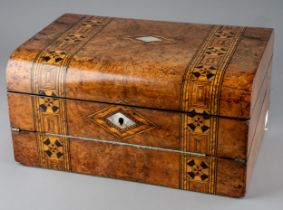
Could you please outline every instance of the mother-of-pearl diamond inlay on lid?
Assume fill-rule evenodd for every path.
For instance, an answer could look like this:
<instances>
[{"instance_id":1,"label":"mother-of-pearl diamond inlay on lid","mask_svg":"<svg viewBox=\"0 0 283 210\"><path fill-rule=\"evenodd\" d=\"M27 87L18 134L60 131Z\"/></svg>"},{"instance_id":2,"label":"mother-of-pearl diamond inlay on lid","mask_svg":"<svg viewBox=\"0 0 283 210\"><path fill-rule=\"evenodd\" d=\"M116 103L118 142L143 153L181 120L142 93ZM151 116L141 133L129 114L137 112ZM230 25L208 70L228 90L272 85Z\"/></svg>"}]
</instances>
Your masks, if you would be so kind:
<instances>
[{"instance_id":1,"label":"mother-of-pearl diamond inlay on lid","mask_svg":"<svg viewBox=\"0 0 283 210\"><path fill-rule=\"evenodd\" d=\"M154 42L161 41L163 40L159 38L154 36L138 36L140 37L135 37L135 39L145 42Z\"/></svg>"},{"instance_id":2,"label":"mother-of-pearl diamond inlay on lid","mask_svg":"<svg viewBox=\"0 0 283 210\"><path fill-rule=\"evenodd\" d=\"M136 43L140 43L149 44L166 44L173 43L177 40L171 39L173 38L168 38L157 35L137 35L135 36L127 36L124 38L131 40L136 41Z\"/></svg>"},{"instance_id":3,"label":"mother-of-pearl diamond inlay on lid","mask_svg":"<svg viewBox=\"0 0 283 210\"><path fill-rule=\"evenodd\" d=\"M156 127L154 123L152 122L151 122L142 115L132 108L129 108L117 106L110 106L95 113L89 115L88 117L98 125L105 129L109 133L117 137L121 138L125 138L142 132L150 129Z\"/></svg>"}]
</instances>

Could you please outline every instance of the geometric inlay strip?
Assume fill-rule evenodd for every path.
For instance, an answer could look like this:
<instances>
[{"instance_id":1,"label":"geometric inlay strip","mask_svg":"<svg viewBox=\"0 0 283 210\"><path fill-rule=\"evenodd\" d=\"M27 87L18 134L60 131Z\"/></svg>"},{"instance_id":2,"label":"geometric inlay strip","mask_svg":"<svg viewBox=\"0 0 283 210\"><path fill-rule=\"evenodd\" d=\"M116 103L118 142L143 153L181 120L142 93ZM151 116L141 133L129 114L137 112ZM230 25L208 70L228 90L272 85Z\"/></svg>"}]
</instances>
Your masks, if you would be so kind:
<instances>
[{"instance_id":1,"label":"geometric inlay strip","mask_svg":"<svg viewBox=\"0 0 283 210\"><path fill-rule=\"evenodd\" d=\"M46 131L52 133L56 133L65 135L67 134L66 109L65 100L59 100L55 97L65 97L65 81L67 69L71 59L83 46L106 26L111 20L110 18L102 17L85 16L74 25L58 37L42 51L37 56L34 61L32 69L32 93L40 96L33 98L34 122L38 132ZM63 170L70 170L69 142L68 138L61 136L38 135L37 134L37 139L39 158L39 163L41 167Z\"/></svg>"},{"instance_id":2,"label":"geometric inlay strip","mask_svg":"<svg viewBox=\"0 0 283 210\"><path fill-rule=\"evenodd\" d=\"M221 91L221 87L226 68L235 50L241 35L244 31L244 27L222 26L213 26L208 36L205 40L200 48L194 56L184 74L182 100L182 110L188 113L183 115L182 124L182 150L187 151L208 154L212 157L195 158L184 154L182 157L181 188L186 189L210 193L215 193L216 178L217 174L216 167L216 155L218 118L210 115L219 115L219 103Z\"/></svg>"}]
</instances>

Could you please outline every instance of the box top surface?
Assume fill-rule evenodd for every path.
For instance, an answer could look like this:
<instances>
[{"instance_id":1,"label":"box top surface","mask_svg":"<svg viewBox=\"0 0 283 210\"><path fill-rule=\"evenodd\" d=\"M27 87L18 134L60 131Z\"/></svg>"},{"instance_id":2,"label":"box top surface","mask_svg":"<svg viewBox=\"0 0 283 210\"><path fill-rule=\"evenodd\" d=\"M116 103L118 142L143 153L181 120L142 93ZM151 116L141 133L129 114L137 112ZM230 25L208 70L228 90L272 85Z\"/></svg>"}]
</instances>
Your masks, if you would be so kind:
<instances>
[{"instance_id":1,"label":"box top surface","mask_svg":"<svg viewBox=\"0 0 283 210\"><path fill-rule=\"evenodd\" d=\"M184 111L191 114L200 113L248 119L259 91L262 78L271 58L273 43L273 29L185 23L179 23L143 20L65 14L49 25L14 51L11 56L7 70L7 79L8 91L103 102L167 110Z\"/></svg>"}]
</instances>

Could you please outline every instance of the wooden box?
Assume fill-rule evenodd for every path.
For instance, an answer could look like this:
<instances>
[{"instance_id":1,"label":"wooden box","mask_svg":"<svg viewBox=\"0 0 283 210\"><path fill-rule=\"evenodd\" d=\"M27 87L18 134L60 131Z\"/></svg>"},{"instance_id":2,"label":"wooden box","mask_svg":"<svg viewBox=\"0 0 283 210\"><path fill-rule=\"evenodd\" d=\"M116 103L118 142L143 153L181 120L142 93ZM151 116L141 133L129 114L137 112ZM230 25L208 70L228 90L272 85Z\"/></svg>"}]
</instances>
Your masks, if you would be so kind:
<instances>
[{"instance_id":1,"label":"wooden box","mask_svg":"<svg viewBox=\"0 0 283 210\"><path fill-rule=\"evenodd\" d=\"M244 196L252 171L264 131L269 102L271 66L273 46L273 29L184 23L65 14L49 25L14 51L10 58L7 69L7 86L15 159L25 165L110 177L207 193L237 197Z\"/></svg>"}]
</instances>

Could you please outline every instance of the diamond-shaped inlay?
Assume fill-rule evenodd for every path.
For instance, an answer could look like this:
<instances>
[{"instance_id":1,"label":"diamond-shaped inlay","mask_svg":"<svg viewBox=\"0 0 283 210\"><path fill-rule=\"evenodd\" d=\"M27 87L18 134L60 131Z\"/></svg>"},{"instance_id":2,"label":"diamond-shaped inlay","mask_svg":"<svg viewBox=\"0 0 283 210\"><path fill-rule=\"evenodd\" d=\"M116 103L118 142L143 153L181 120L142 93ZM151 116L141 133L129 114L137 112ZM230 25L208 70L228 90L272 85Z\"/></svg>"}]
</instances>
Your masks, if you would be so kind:
<instances>
[{"instance_id":1,"label":"diamond-shaped inlay","mask_svg":"<svg viewBox=\"0 0 283 210\"><path fill-rule=\"evenodd\" d=\"M111 106L104 109L93 114L89 115L89 118L95 122L98 125L102 127L110 133L115 136L121 138L125 138L136 134L155 127L153 123L146 119L140 114L135 111L135 110L123 107Z\"/></svg>"},{"instance_id":2,"label":"diamond-shaped inlay","mask_svg":"<svg viewBox=\"0 0 283 210\"><path fill-rule=\"evenodd\" d=\"M121 129L125 129L130 127L134 125L136 125L136 123L132 120L130 119L122 113L121 112L117 112L119 113L116 113L106 118L109 121L114 125Z\"/></svg>"},{"instance_id":3,"label":"diamond-shaped inlay","mask_svg":"<svg viewBox=\"0 0 283 210\"><path fill-rule=\"evenodd\" d=\"M208 162L205 161L200 159L189 159L187 163L187 174L189 179L194 181L203 182L207 182L209 179L209 166Z\"/></svg>"},{"instance_id":4,"label":"diamond-shaped inlay","mask_svg":"<svg viewBox=\"0 0 283 210\"><path fill-rule=\"evenodd\" d=\"M63 148L63 144L60 141L60 140L55 137L45 137L47 138L43 139L43 150L48 157L48 158L52 160L53 159L57 160L61 158L64 154Z\"/></svg>"},{"instance_id":5,"label":"diamond-shaped inlay","mask_svg":"<svg viewBox=\"0 0 283 210\"><path fill-rule=\"evenodd\" d=\"M202 113L198 113L194 110L190 110L192 111L188 112L188 121L187 125L193 133L207 133L210 128L210 116L205 111Z\"/></svg>"},{"instance_id":6,"label":"diamond-shaped inlay","mask_svg":"<svg viewBox=\"0 0 283 210\"><path fill-rule=\"evenodd\" d=\"M124 38L132 40L142 43L160 43L165 44L174 43L175 41L175 40L170 38L170 39L168 38L156 35L139 35L135 36L128 36Z\"/></svg>"},{"instance_id":7,"label":"diamond-shaped inlay","mask_svg":"<svg viewBox=\"0 0 283 210\"><path fill-rule=\"evenodd\" d=\"M154 36L138 36L140 37L135 37L135 39L145 42L156 42L161 41L163 40L159 38Z\"/></svg>"}]
</instances>

